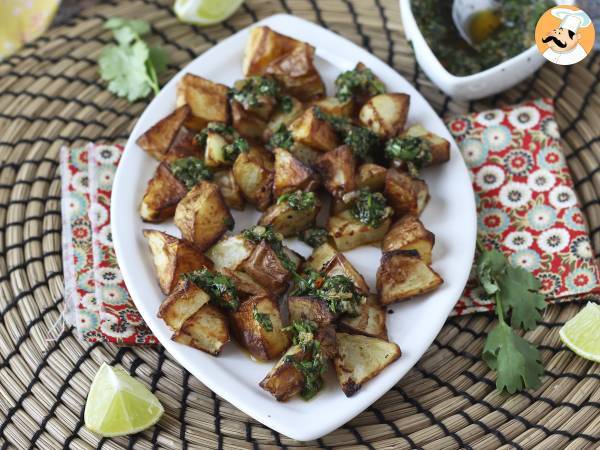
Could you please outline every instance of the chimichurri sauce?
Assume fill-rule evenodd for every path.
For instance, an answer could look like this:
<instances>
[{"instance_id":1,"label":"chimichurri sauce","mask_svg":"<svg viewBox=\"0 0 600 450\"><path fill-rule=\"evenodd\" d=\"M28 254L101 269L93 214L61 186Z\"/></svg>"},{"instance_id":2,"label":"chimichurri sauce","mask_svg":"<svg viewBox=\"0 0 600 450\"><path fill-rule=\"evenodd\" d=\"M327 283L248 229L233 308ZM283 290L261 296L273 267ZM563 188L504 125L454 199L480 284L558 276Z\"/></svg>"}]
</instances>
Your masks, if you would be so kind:
<instances>
[{"instance_id":1,"label":"chimichurri sauce","mask_svg":"<svg viewBox=\"0 0 600 450\"><path fill-rule=\"evenodd\" d=\"M537 21L545 11L556 4L550 0L499 0L499 9L492 11L485 11L473 16L469 25L470 34L474 43L473 48L461 37L452 20L452 0L411 0L412 10L420 30L436 56L448 71L459 76L471 75L499 64L534 45L534 32Z\"/></svg>"}]
</instances>

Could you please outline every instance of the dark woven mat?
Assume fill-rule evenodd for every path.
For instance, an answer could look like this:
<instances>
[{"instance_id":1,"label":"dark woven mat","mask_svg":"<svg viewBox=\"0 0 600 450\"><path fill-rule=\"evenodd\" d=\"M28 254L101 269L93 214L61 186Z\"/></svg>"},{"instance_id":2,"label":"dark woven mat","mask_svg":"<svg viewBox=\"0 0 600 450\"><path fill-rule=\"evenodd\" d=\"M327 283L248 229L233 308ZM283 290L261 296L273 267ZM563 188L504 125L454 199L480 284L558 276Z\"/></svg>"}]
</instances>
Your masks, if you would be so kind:
<instances>
[{"instance_id":1,"label":"dark woven mat","mask_svg":"<svg viewBox=\"0 0 600 450\"><path fill-rule=\"evenodd\" d=\"M203 29L183 25L174 18L167 0L115 1L89 9L32 43L0 64L0 445L21 448L259 448L417 448L440 449L465 448L597 448L600 435L600 366L579 358L562 346L557 333L561 325L576 313L580 305L551 306L546 312L542 323L526 337L540 346L546 371L541 388L508 397L495 392L493 375L479 358L486 333L493 325L491 315L478 315L449 319L429 350L414 369L386 395L348 424L316 442L298 443L265 428L210 392L162 350L80 344L68 330L53 343L46 340L49 329L60 315L63 289L60 237L60 186L57 155L62 145L81 145L89 141L123 142L147 103L130 104L109 94L98 79L96 62L100 51L111 36L100 27L105 19L115 15L148 19L153 25L153 40L168 49L172 62L165 80L213 44L261 18L281 11L296 14L333 30L376 54L415 84L442 116L545 96L555 97L557 118L564 141L565 150L593 239L597 259L600 255L600 59L595 53L583 63L565 68L549 64L516 88L483 102L459 103L446 97L422 75L402 34L397 0L280 0L248 0L236 15L222 25ZM83 427L83 406L90 382L101 362L118 363L152 387L167 410L158 426L133 437L107 440L98 438Z\"/></svg>"}]
</instances>

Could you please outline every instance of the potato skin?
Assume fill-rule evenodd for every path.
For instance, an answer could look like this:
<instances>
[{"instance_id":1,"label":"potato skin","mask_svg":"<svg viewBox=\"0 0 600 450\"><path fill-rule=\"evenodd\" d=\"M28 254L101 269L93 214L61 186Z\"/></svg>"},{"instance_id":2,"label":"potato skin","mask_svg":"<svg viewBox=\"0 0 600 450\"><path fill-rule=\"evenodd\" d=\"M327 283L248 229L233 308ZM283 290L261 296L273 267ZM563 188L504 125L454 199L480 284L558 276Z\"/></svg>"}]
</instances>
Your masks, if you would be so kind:
<instances>
[{"instance_id":1,"label":"potato skin","mask_svg":"<svg viewBox=\"0 0 600 450\"><path fill-rule=\"evenodd\" d=\"M178 205L176 209L174 222L181 232L184 239L191 241L201 250L205 250L221 238L233 223L233 218L217 185L203 180L195 186Z\"/></svg>"},{"instance_id":2,"label":"potato skin","mask_svg":"<svg viewBox=\"0 0 600 450\"><path fill-rule=\"evenodd\" d=\"M276 111L270 118L264 131L262 137L263 142L268 142L272 135L278 130L281 125L288 126L303 113L304 109L302 102L295 98L290 96L287 96L291 99L292 107L288 113L281 110Z\"/></svg>"},{"instance_id":3,"label":"potato skin","mask_svg":"<svg viewBox=\"0 0 600 450\"><path fill-rule=\"evenodd\" d=\"M309 108L289 126L289 128L295 141L299 142L316 150L327 152L336 148L339 144L339 140L335 131L329 122L318 118L314 108Z\"/></svg>"},{"instance_id":4,"label":"potato skin","mask_svg":"<svg viewBox=\"0 0 600 450\"><path fill-rule=\"evenodd\" d=\"M232 169L234 178L244 197L260 211L265 211L272 201L272 190L274 179L274 169L272 157L267 151L258 147L253 147L247 152L241 153L237 158Z\"/></svg>"},{"instance_id":5,"label":"potato skin","mask_svg":"<svg viewBox=\"0 0 600 450\"><path fill-rule=\"evenodd\" d=\"M182 240L163 232L156 230L144 229L143 233L147 240L153 257L153 263L157 277L158 283L163 293L167 295L174 289L180 279L182 274L205 267L212 270L213 265L212 261L205 256L199 249L189 242Z\"/></svg>"},{"instance_id":6,"label":"potato skin","mask_svg":"<svg viewBox=\"0 0 600 450\"><path fill-rule=\"evenodd\" d=\"M181 106L172 113L160 120L138 138L136 142L142 149L158 160L162 161L178 132L191 112L189 106Z\"/></svg>"},{"instance_id":7,"label":"potato skin","mask_svg":"<svg viewBox=\"0 0 600 450\"><path fill-rule=\"evenodd\" d=\"M188 73L180 80L177 87L178 105L183 103L189 106L191 113L186 119L185 125L193 130L200 131L210 122L221 122L225 123L229 122L228 87L199 76L193 75Z\"/></svg>"},{"instance_id":8,"label":"potato skin","mask_svg":"<svg viewBox=\"0 0 600 450\"><path fill-rule=\"evenodd\" d=\"M430 267L426 265L415 250L398 250L392 252L384 253L381 260L381 264L377 272L377 290L380 296L380 300L383 306L413 297L414 296L430 292L434 290L443 283L443 279Z\"/></svg>"},{"instance_id":9,"label":"potato skin","mask_svg":"<svg viewBox=\"0 0 600 450\"><path fill-rule=\"evenodd\" d=\"M295 210L289 206L286 202L277 203L269 207L263 214L259 220L258 224L264 226L271 225L274 231L280 233L285 237L290 237L297 236L300 232L309 228L313 225L321 207L320 201L316 198L314 207L304 210Z\"/></svg>"},{"instance_id":10,"label":"potato skin","mask_svg":"<svg viewBox=\"0 0 600 450\"><path fill-rule=\"evenodd\" d=\"M243 136L251 139L260 140L267 126L267 122L251 112L245 110L239 102L232 100L230 103L231 107L232 123L233 127Z\"/></svg>"},{"instance_id":11,"label":"potato skin","mask_svg":"<svg viewBox=\"0 0 600 450\"><path fill-rule=\"evenodd\" d=\"M241 271L236 271L228 268L224 268L220 270L220 272L232 279L241 301L243 302L248 299L255 296L262 297L268 296L268 292L263 287L247 274Z\"/></svg>"},{"instance_id":12,"label":"potato skin","mask_svg":"<svg viewBox=\"0 0 600 450\"><path fill-rule=\"evenodd\" d=\"M313 191L317 189L319 181L314 171L308 166L297 159L287 150L277 147L274 151L275 158L274 167L275 172L274 176L273 193L276 200L281 195L299 190L306 191Z\"/></svg>"},{"instance_id":13,"label":"potato skin","mask_svg":"<svg viewBox=\"0 0 600 450\"><path fill-rule=\"evenodd\" d=\"M283 265L275 253L267 243L263 241L256 246L250 255L240 266L241 270L249 275L269 292L275 295L280 295L287 289L291 274Z\"/></svg>"},{"instance_id":14,"label":"potato skin","mask_svg":"<svg viewBox=\"0 0 600 450\"><path fill-rule=\"evenodd\" d=\"M263 75L270 63L291 52L299 41L276 32L266 26L262 26L252 28L245 48L243 63L243 72L245 76L259 75Z\"/></svg>"},{"instance_id":15,"label":"potato skin","mask_svg":"<svg viewBox=\"0 0 600 450\"><path fill-rule=\"evenodd\" d=\"M367 296L370 290L364 278L354 267L344 255L343 253L337 253L327 264L323 269L322 269L326 276L344 275L352 280L359 291Z\"/></svg>"},{"instance_id":16,"label":"potato skin","mask_svg":"<svg viewBox=\"0 0 600 450\"><path fill-rule=\"evenodd\" d=\"M332 151L323 154L316 160L315 165L323 180L324 185L327 190L332 196L340 198L346 193L356 190L356 160L352 151L349 146L343 145Z\"/></svg>"},{"instance_id":17,"label":"potato skin","mask_svg":"<svg viewBox=\"0 0 600 450\"><path fill-rule=\"evenodd\" d=\"M140 208L140 214L144 222L150 222L157 223L166 220L174 215L177 204L184 198L188 191L186 186L175 177L166 163L162 162L158 165L155 173L148 183Z\"/></svg>"},{"instance_id":18,"label":"potato skin","mask_svg":"<svg viewBox=\"0 0 600 450\"><path fill-rule=\"evenodd\" d=\"M288 299L289 321L291 323L295 321L303 319L310 320L316 323L319 327L331 324L336 318L327 305L323 300L317 298L306 296L290 296Z\"/></svg>"},{"instance_id":19,"label":"potato skin","mask_svg":"<svg viewBox=\"0 0 600 450\"><path fill-rule=\"evenodd\" d=\"M173 291L169 295L161 304L157 316L163 319L168 326L174 331L178 331L182 327L183 323L202 307L209 302L210 298L205 292L193 283L187 280L180 280Z\"/></svg>"},{"instance_id":20,"label":"potato skin","mask_svg":"<svg viewBox=\"0 0 600 450\"><path fill-rule=\"evenodd\" d=\"M257 297L252 297L242 303L237 311L230 313L232 330L237 340L257 359L265 361L277 358L283 354L290 344L288 335L282 331L282 322L277 302L268 296ZM254 317L254 307L260 313L268 315L271 321L272 327L272 331L266 331Z\"/></svg>"},{"instance_id":21,"label":"potato skin","mask_svg":"<svg viewBox=\"0 0 600 450\"><path fill-rule=\"evenodd\" d=\"M376 228L365 224L355 219L350 210L346 210L329 218L327 228L334 241L337 248L341 251L347 251L360 246L380 242L384 239L385 234L388 232L392 219L388 218L382 221L380 225Z\"/></svg>"},{"instance_id":22,"label":"potato skin","mask_svg":"<svg viewBox=\"0 0 600 450\"><path fill-rule=\"evenodd\" d=\"M389 169L386 176L384 193L389 204L394 210L397 216L401 217L407 214L419 216L422 211L425 207L429 198L428 188L423 180L416 179L405 173L401 172L396 169Z\"/></svg>"},{"instance_id":23,"label":"potato skin","mask_svg":"<svg viewBox=\"0 0 600 450\"><path fill-rule=\"evenodd\" d=\"M196 143L195 139L196 133L183 126L182 126L176 134L172 142L164 156L163 161L168 162L173 162L179 159L187 157L196 157L200 159L204 159L204 151Z\"/></svg>"},{"instance_id":24,"label":"potato skin","mask_svg":"<svg viewBox=\"0 0 600 450\"><path fill-rule=\"evenodd\" d=\"M288 358L298 361L304 360L307 356L298 345L292 345L260 383L259 386L273 395L277 401L286 401L301 392L305 382L305 377Z\"/></svg>"},{"instance_id":25,"label":"potato skin","mask_svg":"<svg viewBox=\"0 0 600 450\"><path fill-rule=\"evenodd\" d=\"M215 356L219 355L223 347L230 339L227 317L216 307L209 303L203 306L182 325L181 329L172 336L172 340L198 349Z\"/></svg>"},{"instance_id":26,"label":"potato skin","mask_svg":"<svg viewBox=\"0 0 600 450\"><path fill-rule=\"evenodd\" d=\"M405 126L409 108L410 100L410 95L399 93L387 93L374 96L367 101L360 110L359 117L362 124L370 129L382 138L388 139L398 134Z\"/></svg>"},{"instance_id":27,"label":"potato skin","mask_svg":"<svg viewBox=\"0 0 600 450\"><path fill-rule=\"evenodd\" d=\"M354 109L354 105L352 99L349 99L345 101L341 101L335 97L326 97L312 102L311 105L319 108L322 112L338 117L342 117L351 118Z\"/></svg>"},{"instance_id":28,"label":"potato skin","mask_svg":"<svg viewBox=\"0 0 600 450\"><path fill-rule=\"evenodd\" d=\"M371 163L364 163L359 166L357 170L357 187L360 189L365 188L370 190L373 192L380 192L384 189L387 170L385 167Z\"/></svg>"},{"instance_id":29,"label":"potato skin","mask_svg":"<svg viewBox=\"0 0 600 450\"><path fill-rule=\"evenodd\" d=\"M431 255L433 246L435 242L435 235L424 227L422 223L417 217L410 215L406 215L393 225L384 238L382 245L382 250L384 253L396 250L417 250L420 256L427 265L431 264L432 259Z\"/></svg>"},{"instance_id":30,"label":"potato skin","mask_svg":"<svg viewBox=\"0 0 600 450\"><path fill-rule=\"evenodd\" d=\"M350 334L360 334L385 340L388 340L386 322L386 309L380 304L376 295L370 294L366 303L360 306L360 314L356 317L342 317L338 325L340 330Z\"/></svg>"}]
</instances>

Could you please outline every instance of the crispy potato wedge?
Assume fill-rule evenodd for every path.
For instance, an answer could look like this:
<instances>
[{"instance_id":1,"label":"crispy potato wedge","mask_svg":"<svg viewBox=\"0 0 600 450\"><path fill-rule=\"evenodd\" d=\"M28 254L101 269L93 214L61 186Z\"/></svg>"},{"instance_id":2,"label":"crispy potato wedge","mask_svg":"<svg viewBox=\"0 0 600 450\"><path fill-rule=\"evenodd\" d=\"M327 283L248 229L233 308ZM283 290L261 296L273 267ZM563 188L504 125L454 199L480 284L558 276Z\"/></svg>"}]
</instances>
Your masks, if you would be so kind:
<instances>
[{"instance_id":1,"label":"crispy potato wedge","mask_svg":"<svg viewBox=\"0 0 600 450\"><path fill-rule=\"evenodd\" d=\"M428 165L434 165L447 162L450 158L450 142L436 134L429 131L419 124L417 124L408 128L401 136L404 137L420 137L424 139L429 143L432 156L432 158Z\"/></svg>"},{"instance_id":2,"label":"crispy potato wedge","mask_svg":"<svg viewBox=\"0 0 600 450\"><path fill-rule=\"evenodd\" d=\"M148 183L140 208L140 214L143 221L148 222L161 222L173 216L177 205L186 195L188 191L187 187L174 176L167 163L161 162L158 166L155 173Z\"/></svg>"},{"instance_id":3,"label":"crispy potato wedge","mask_svg":"<svg viewBox=\"0 0 600 450\"><path fill-rule=\"evenodd\" d=\"M364 278L354 267L342 253L337 253L327 264L323 270L326 276L331 277L337 275L343 275L351 279L354 283L358 290L364 294L368 294L370 290Z\"/></svg>"},{"instance_id":4,"label":"crispy potato wedge","mask_svg":"<svg viewBox=\"0 0 600 450\"><path fill-rule=\"evenodd\" d=\"M317 334L316 338L320 343L321 352L326 359L331 359L337 356L338 350L337 351L336 333L336 329L334 324L327 324L329 325L320 326Z\"/></svg>"},{"instance_id":5,"label":"crispy potato wedge","mask_svg":"<svg viewBox=\"0 0 600 450\"><path fill-rule=\"evenodd\" d=\"M250 276L261 285L270 293L277 295L283 294L287 289L291 274L283 265L275 253L267 243L263 241L256 246L248 258L242 262L240 269Z\"/></svg>"},{"instance_id":6,"label":"crispy potato wedge","mask_svg":"<svg viewBox=\"0 0 600 450\"><path fill-rule=\"evenodd\" d=\"M277 363L260 383L260 387L272 394L278 401L286 401L301 392L305 383L305 376L299 371L291 360L301 361L306 358L305 353L299 345L292 345L286 352Z\"/></svg>"},{"instance_id":7,"label":"crispy potato wedge","mask_svg":"<svg viewBox=\"0 0 600 450\"><path fill-rule=\"evenodd\" d=\"M346 193L356 190L356 160L350 146L343 145L333 150L323 154L316 160L315 165L322 178L325 188L335 197L341 197Z\"/></svg>"},{"instance_id":8,"label":"crispy potato wedge","mask_svg":"<svg viewBox=\"0 0 600 450\"><path fill-rule=\"evenodd\" d=\"M275 172L274 176L273 193L276 199L283 194L299 190L306 191L314 191L318 187L319 182L315 173L312 169L297 159L288 151L281 148L274 149L275 158L274 167Z\"/></svg>"},{"instance_id":9,"label":"crispy potato wedge","mask_svg":"<svg viewBox=\"0 0 600 450\"><path fill-rule=\"evenodd\" d=\"M317 117L315 112L315 108L309 108L289 126L294 141L299 142L319 151L327 152L336 148L339 144L339 140L337 135L330 123Z\"/></svg>"},{"instance_id":10,"label":"crispy potato wedge","mask_svg":"<svg viewBox=\"0 0 600 450\"><path fill-rule=\"evenodd\" d=\"M178 283L175 288L162 303L159 308L158 317L163 319L167 325L174 331L178 331L182 327L183 323L202 307L209 302L210 298L203 290L193 283L187 280L182 279Z\"/></svg>"},{"instance_id":11,"label":"crispy potato wedge","mask_svg":"<svg viewBox=\"0 0 600 450\"><path fill-rule=\"evenodd\" d=\"M338 348L338 354L334 359L334 364L339 384L347 397L351 397L361 388L363 384L377 375L384 369L400 357L401 352L397 344L380 339L361 335L352 335L344 333L337 333L336 337Z\"/></svg>"},{"instance_id":12,"label":"crispy potato wedge","mask_svg":"<svg viewBox=\"0 0 600 450\"><path fill-rule=\"evenodd\" d=\"M413 297L413 296L430 292L434 290L443 283L443 279L430 267L420 258L416 250L397 250L389 253L384 253L382 257L381 264L377 272L377 290L380 296L380 300L383 305L387 305L396 302Z\"/></svg>"},{"instance_id":13,"label":"crispy potato wedge","mask_svg":"<svg viewBox=\"0 0 600 450\"><path fill-rule=\"evenodd\" d=\"M195 186L176 207L174 222L181 232L184 239L191 241L200 249L205 250L220 239L226 231L233 226L233 218L217 185L210 182L202 181Z\"/></svg>"},{"instance_id":14,"label":"crispy potato wedge","mask_svg":"<svg viewBox=\"0 0 600 450\"><path fill-rule=\"evenodd\" d=\"M232 279L241 300L244 301L251 297L259 296L260 297L268 296L268 292L263 287L247 274L241 271L236 271L226 268L222 268L220 272Z\"/></svg>"},{"instance_id":15,"label":"crispy potato wedge","mask_svg":"<svg viewBox=\"0 0 600 450\"><path fill-rule=\"evenodd\" d=\"M289 321L291 323L294 321L303 319L310 320L316 323L319 327L331 324L336 318L336 317L330 310L325 301L317 298L306 296L290 296L288 299Z\"/></svg>"},{"instance_id":16,"label":"crispy potato wedge","mask_svg":"<svg viewBox=\"0 0 600 450\"><path fill-rule=\"evenodd\" d=\"M198 131L204 129L209 122L229 122L228 87L224 85L187 73L179 82L177 88L177 105L185 104L189 106L191 113L186 119L185 124L188 128Z\"/></svg>"},{"instance_id":17,"label":"crispy potato wedge","mask_svg":"<svg viewBox=\"0 0 600 450\"><path fill-rule=\"evenodd\" d=\"M183 124L189 116L191 112L189 106L180 106L175 111L159 121L138 138L136 142L141 148L155 158L162 161Z\"/></svg>"},{"instance_id":18,"label":"crispy potato wedge","mask_svg":"<svg viewBox=\"0 0 600 450\"><path fill-rule=\"evenodd\" d=\"M274 77L283 87L286 92L302 101L306 101L323 96L325 93L325 87L320 75L313 64L315 48L308 44L299 42L291 52L271 62L267 67L265 73Z\"/></svg>"},{"instance_id":19,"label":"crispy potato wedge","mask_svg":"<svg viewBox=\"0 0 600 450\"><path fill-rule=\"evenodd\" d=\"M216 307L209 303L203 306L184 323L179 331L175 333L172 339L177 342L196 348L212 355L216 356L220 353L222 348L230 339L228 324L226 316Z\"/></svg>"},{"instance_id":20,"label":"crispy potato wedge","mask_svg":"<svg viewBox=\"0 0 600 450\"><path fill-rule=\"evenodd\" d=\"M275 132L279 129L281 125L288 126L303 113L304 109L302 102L295 98L290 96L292 107L288 112L281 110L274 112L266 126L262 138L264 142L267 142Z\"/></svg>"},{"instance_id":21,"label":"crispy potato wedge","mask_svg":"<svg viewBox=\"0 0 600 450\"><path fill-rule=\"evenodd\" d=\"M302 210L295 210L286 202L276 203L269 207L263 214L259 220L258 224L264 226L271 225L274 231L280 233L285 237L290 237L297 236L300 232L309 228L313 225L318 214L321 208L321 204L317 197L314 207Z\"/></svg>"},{"instance_id":22,"label":"crispy potato wedge","mask_svg":"<svg viewBox=\"0 0 600 450\"><path fill-rule=\"evenodd\" d=\"M213 182L218 185L222 195L228 207L238 210L244 210L245 205L245 201L240 188L236 182L231 169L223 170L214 173Z\"/></svg>"},{"instance_id":23,"label":"crispy potato wedge","mask_svg":"<svg viewBox=\"0 0 600 450\"><path fill-rule=\"evenodd\" d=\"M382 221L380 225L376 228L358 221L349 209L337 214L329 217L327 228L334 241L337 248L341 251L346 251L364 245L381 242L388 231L393 219L389 218Z\"/></svg>"},{"instance_id":24,"label":"crispy potato wedge","mask_svg":"<svg viewBox=\"0 0 600 450\"><path fill-rule=\"evenodd\" d=\"M212 131L208 131L206 141L205 157L204 159L206 166L213 168L221 166L229 166L233 164L226 159L224 149L228 144L226 139L218 133Z\"/></svg>"},{"instance_id":25,"label":"crispy potato wedge","mask_svg":"<svg viewBox=\"0 0 600 450\"><path fill-rule=\"evenodd\" d=\"M324 266L330 262L339 252L331 242L326 242L314 249L311 255L308 259L305 265L305 268L310 268L314 270L319 272L323 270Z\"/></svg>"},{"instance_id":26,"label":"crispy potato wedge","mask_svg":"<svg viewBox=\"0 0 600 450\"><path fill-rule=\"evenodd\" d=\"M260 140L267 126L267 122L251 112L245 110L239 102L232 100L231 102L232 125L242 136L256 140Z\"/></svg>"},{"instance_id":27,"label":"crispy potato wedge","mask_svg":"<svg viewBox=\"0 0 600 450\"><path fill-rule=\"evenodd\" d=\"M347 100L342 102L336 97L326 97L312 102L312 106L319 107L322 112L338 117L343 117L350 118L353 113L354 107L352 99Z\"/></svg>"},{"instance_id":28,"label":"crispy potato wedge","mask_svg":"<svg viewBox=\"0 0 600 450\"><path fill-rule=\"evenodd\" d=\"M277 358L283 354L290 345L290 338L282 329L282 322L277 302L268 296L250 298L241 304L238 310L230 314L232 330L235 337L250 353L254 357L259 360L265 361ZM261 323L259 317L271 322L270 332L267 323Z\"/></svg>"},{"instance_id":29,"label":"crispy potato wedge","mask_svg":"<svg viewBox=\"0 0 600 450\"><path fill-rule=\"evenodd\" d=\"M376 164L370 163L365 163L358 166L357 173L357 187L360 189L366 188L374 192L380 192L384 189L387 170L386 168Z\"/></svg>"},{"instance_id":30,"label":"crispy potato wedge","mask_svg":"<svg viewBox=\"0 0 600 450\"><path fill-rule=\"evenodd\" d=\"M318 157L322 155L322 152L314 149L308 146L298 142L295 142L291 148L290 153L297 159L309 167L313 167L315 164Z\"/></svg>"},{"instance_id":31,"label":"crispy potato wedge","mask_svg":"<svg viewBox=\"0 0 600 450\"><path fill-rule=\"evenodd\" d=\"M396 250L416 250L425 264L430 265L432 261L432 249L435 242L435 235L426 229L422 223L417 217L410 215L406 215L393 225L384 238L382 246L382 250L384 253Z\"/></svg>"},{"instance_id":32,"label":"crispy potato wedge","mask_svg":"<svg viewBox=\"0 0 600 450\"><path fill-rule=\"evenodd\" d=\"M233 176L243 195L246 200L255 206L258 210L262 211L266 210L271 203L272 199L272 190L274 179L274 166L272 155L265 150L259 147L251 147L249 151L240 154L235 161L233 168Z\"/></svg>"},{"instance_id":33,"label":"crispy potato wedge","mask_svg":"<svg viewBox=\"0 0 600 450\"><path fill-rule=\"evenodd\" d=\"M251 28L249 37L245 48L242 68L245 76L259 75L263 75L270 63L290 53L300 42L290 37L280 34L265 26Z\"/></svg>"},{"instance_id":34,"label":"crispy potato wedge","mask_svg":"<svg viewBox=\"0 0 600 450\"><path fill-rule=\"evenodd\" d=\"M388 340L386 324L386 313L385 309L379 302L375 294L370 294L366 303L360 306L360 314L355 317L343 316L338 324L339 330L352 334L360 334L385 340Z\"/></svg>"},{"instance_id":35,"label":"crispy potato wedge","mask_svg":"<svg viewBox=\"0 0 600 450\"><path fill-rule=\"evenodd\" d=\"M401 217L408 214L419 216L425 207L429 199L429 193L426 183L422 180L414 178L407 174L395 169L388 169L386 176L384 194L388 200L388 204L393 208L397 216Z\"/></svg>"},{"instance_id":36,"label":"crispy potato wedge","mask_svg":"<svg viewBox=\"0 0 600 450\"><path fill-rule=\"evenodd\" d=\"M172 162L185 157L196 157L200 159L204 159L204 151L195 143L195 137L196 133L188 129L184 126L182 126L177 133L172 143L164 155L163 161Z\"/></svg>"},{"instance_id":37,"label":"crispy potato wedge","mask_svg":"<svg viewBox=\"0 0 600 450\"><path fill-rule=\"evenodd\" d=\"M241 235L229 236L222 239L214 245L206 252L206 256L214 263L214 270L221 271L226 268L236 271L241 266L242 262L250 256L255 248L255 244L247 240Z\"/></svg>"},{"instance_id":38,"label":"crispy potato wedge","mask_svg":"<svg viewBox=\"0 0 600 450\"><path fill-rule=\"evenodd\" d=\"M182 274L196 270L205 267L212 270L213 263L195 246L191 243L175 237L161 231L146 229L142 231L146 238L153 257L153 261L159 285L163 293L167 295L174 289L180 279Z\"/></svg>"},{"instance_id":39,"label":"crispy potato wedge","mask_svg":"<svg viewBox=\"0 0 600 450\"><path fill-rule=\"evenodd\" d=\"M362 124L370 129L375 133L382 138L387 139L397 135L405 126L409 108L410 100L410 95L399 93L387 93L371 97L362 107L359 114L359 118Z\"/></svg>"},{"instance_id":40,"label":"crispy potato wedge","mask_svg":"<svg viewBox=\"0 0 600 450\"><path fill-rule=\"evenodd\" d=\"M241 103L240 104L243 108L251 114L265 121L267 121L273 113L278 103L277 98L273 96L257 93L256 100L257 100L256 104L251 105L247 104L245 105ZM242 79L236 81L233 86L235 90L242 91L249 86L253 86L254 79L253 81L251 77Z\"/></svg>"}]
</instances>

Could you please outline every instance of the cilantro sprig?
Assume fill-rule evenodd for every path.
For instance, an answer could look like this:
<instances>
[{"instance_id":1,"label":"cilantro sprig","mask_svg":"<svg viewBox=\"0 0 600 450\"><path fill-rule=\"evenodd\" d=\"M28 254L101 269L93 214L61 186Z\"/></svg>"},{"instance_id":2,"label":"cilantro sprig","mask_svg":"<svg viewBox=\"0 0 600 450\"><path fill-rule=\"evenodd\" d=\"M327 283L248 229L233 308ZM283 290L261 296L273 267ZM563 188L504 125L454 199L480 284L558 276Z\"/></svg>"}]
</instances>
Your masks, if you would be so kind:
<instances>
[{"instance_id":1,"label":"cilantro sprig","mask_svg":"<svg viewBox=\"0 0 600 450\"><path fill-rule=\"evenodd\" d=\"M539 294L541 283L530 273L519 267L511 266L505 256L497 250L487 251L479 241L478 245L480 253L477 266L478 277L484 291L495 299L495 310L498 317L498 325L488 334L483 351L482 357L489 367L497 372L496 386L498 390L513 393L528 388L537 388L541 383L541 377L544 371L537 348L515 332L518 328L527 331L533 329L541 318L540 311L546 307L543 295Z\"/></svg>"},{"instance_id":2,"label":"cilantro sprig","mask_svg":"<svg viewBox=\"0 0 600 450\"><path fill-rule=\"evenodd\" d=\"M168 58L166 53L161 47L151 47L141 38L150 32L150 25L142 20L132 20L116 17L106 21L104 27L111 30L118 45L110 44L102 50L99 60L100 72L102 79L108 82L108 90L121 97L125 97L131 102L147 96L152 92L157 95L159 88L158 77L166 68Z\"/></svg>"}]
</instances>

